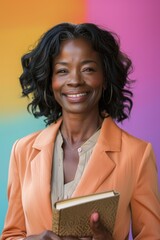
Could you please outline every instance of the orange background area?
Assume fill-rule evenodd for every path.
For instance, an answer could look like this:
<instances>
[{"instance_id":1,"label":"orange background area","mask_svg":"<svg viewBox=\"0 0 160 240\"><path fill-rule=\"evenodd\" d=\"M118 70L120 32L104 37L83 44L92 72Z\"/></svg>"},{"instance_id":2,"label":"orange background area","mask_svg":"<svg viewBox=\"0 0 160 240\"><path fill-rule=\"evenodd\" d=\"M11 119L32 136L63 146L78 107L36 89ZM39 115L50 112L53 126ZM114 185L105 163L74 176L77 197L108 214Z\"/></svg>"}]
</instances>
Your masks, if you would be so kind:
<instances>
[{"instance_id":1,"label":"orange background area","mask_svg":"<svg viewBox=\"0 0 160 240\"><path fill-rule=\"evenodd\" d=\"M21 64L21 58L28 50L32 48L43 33L56 24L63 22L70 22L77 23L84 22L86 17L86 12L85 8L86 0L29 0L25 1L21 0L0 0L0 160L1 164L0 179L0 197L1 201L0 206L0 235L3 228L7 207L7 188L8 170L11 148L16 139L20 138L34 131L36 131L44 127L43 119L36 119L27 113L27 98L21 98L21 88L19 82L19 77L22 73Z\"/></svg>"},{"instance_id":2,"label":"orange background area","mask_svg":"<svg viewBox=\"0 0 160 240\"><path fill-rule=\"evenodd\" d=\"M22 55L28 51L36 42L42 34L54 25L63 22L68 22L79 23L85 21L85 0L76 1L74 0L30 0L26 1L16 0L12 1L8 0L0 1L0 69L0 111L2 118L4 115L18 112L25 108L26 108L26 99L21 100L21 90L18 79L21 73L21 65L20 60Z\"/></svg>"}]
</instances>

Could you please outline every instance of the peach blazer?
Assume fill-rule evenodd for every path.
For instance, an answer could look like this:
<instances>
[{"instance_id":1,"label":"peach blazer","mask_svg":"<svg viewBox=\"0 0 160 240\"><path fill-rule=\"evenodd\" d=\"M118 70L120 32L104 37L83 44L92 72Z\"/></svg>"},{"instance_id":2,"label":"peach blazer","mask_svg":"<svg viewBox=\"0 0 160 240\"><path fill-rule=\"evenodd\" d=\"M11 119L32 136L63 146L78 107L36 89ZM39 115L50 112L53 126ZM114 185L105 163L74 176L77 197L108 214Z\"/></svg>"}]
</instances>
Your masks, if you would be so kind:
<instances>
[{"instance_id":1,"label":"peach blazer","mask_svg":"<svg viewBox=\"0 0 160 240\"><path fill-rule=\"evenodd\" d=\"M151 145L128 134L117 126L110 117L103 121L100 135L81 179L72 196L76 196L114 189L120 193L120 199L113 237L116 240L121 240L128 239L130 224L132 224L133 239L157 240L160 239L160 198L158 186L156 163ZM27 235L38 234L47 229L51 231L52 227L51 184L51 178L52 160L54 144L55 139L62 120L55 123L43 130L32 134L23 138L16 142L12 149L9 172L8 191L9 205L4 227L2 234L2 240L7 239L22 239Z\"/></svg>"}]
</instances>

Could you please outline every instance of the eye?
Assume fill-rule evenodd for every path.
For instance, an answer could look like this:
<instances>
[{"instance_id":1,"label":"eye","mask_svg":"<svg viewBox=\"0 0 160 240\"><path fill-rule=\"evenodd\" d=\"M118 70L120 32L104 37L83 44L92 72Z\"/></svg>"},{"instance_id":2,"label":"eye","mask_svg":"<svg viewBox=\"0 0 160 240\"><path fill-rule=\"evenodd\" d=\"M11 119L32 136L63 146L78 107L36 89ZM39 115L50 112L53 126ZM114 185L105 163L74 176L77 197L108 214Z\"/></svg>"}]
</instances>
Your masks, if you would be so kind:
<instances>
[{"instance_id":1,"label":"eye","mask_svg":"<svg viewBox=\"0 0 160 240\"><path fill-rule=\"evenodd\" d=\"M87 67L83 69L82 72L95 72L95 69L91 67Z\"/></svg>"},{"instance_id":2,"label":"eye","mask_svg":"<svg viewBox=\"0 0 160 240\"><path fill-rule=\"evenodd\" d=\"M68 70L63 68L64 69L60 69L56 70L56 74L63 74L68 73Z\"/></svg>"}]
</instances>

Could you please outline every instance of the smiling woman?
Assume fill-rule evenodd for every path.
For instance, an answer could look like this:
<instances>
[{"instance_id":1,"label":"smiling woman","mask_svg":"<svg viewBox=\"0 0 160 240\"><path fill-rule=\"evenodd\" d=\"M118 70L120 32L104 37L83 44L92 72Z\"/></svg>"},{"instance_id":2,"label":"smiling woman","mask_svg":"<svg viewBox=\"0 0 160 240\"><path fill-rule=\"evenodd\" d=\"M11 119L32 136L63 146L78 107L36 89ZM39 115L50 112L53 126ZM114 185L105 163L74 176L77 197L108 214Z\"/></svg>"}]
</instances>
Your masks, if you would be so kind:
<instances>
[{"instance_id":1,"label":"smiling woman","mask_svg":"<svg viewBox=\"0 0 160 240\"><path fill-rule=\"evenodd\" d=\"M67 240L78 239L76 235L61 238L52 231L52 209L56 200L113 190L120 193L120 197L113 234L104 226L99 213L94 212L88 217L92 235L82 239L113 240L127 240L129 235L130 223L132 223L132 231L133 239L160 239L160 197L158 187L156 162L151 144L130 135L118 127L114 121L122 121L129 117L132 106L132 93L129 88L132 82L129 78L129 74L132 68L131 60L125 54L121 52L116 35L93 24L86 23L77 25L66 23L62 23L52 28L42 36L38 44L33 50L22 57L23 72L20 78L23 97L32 94L32 100L28 107L35 117L46 116L46 129L31 134L17 141L13 147L10 163L8 193L9 191L9 205L4 228L2 235L2 240L14 238L19 239L34 240L38 239Z\"/></svg>"},{"instance_id":2,"label":"smiling woman","mask_svg":"<svg viewBox=\"0 0 160 240\"><path fill-rule=\"evenodd\" d=\"M76 39L75 44L79 44L79 41L83 42L83 47L87 48L87 41L89 46L88 53L92 48L93 52L89 54L97 55L96 63L103 68L103 93L99 102L99 113L106 112L115 119L119 121L122 121L128 117L132 107L132 93L128 87L133 82L129 80L128 75L132 69L130 59L120 51L117 37L109 32L99 28L93 24L84 24L76 25L65 23L58 25L46 32L39 42L36 48L29 53L23 56L22 60L22 64L24 71L20 78L21 83L23 90L23 97L33 92L34 99L28 106L36 117L43 116L47 116L46 123L49 124L57 120L62 114L61 106L55 100L51 87L52 72L53 70L55 58L58 58L61 49L66 41ZM73 44L73 41L69 41L67 46L69 51ZM75 51L76 55L79 54L80 48L75 46ZM94 55L89 57L95 57ZM64 65L63 67L63 73L64 71Z\"/></svg>"}]
</instances>

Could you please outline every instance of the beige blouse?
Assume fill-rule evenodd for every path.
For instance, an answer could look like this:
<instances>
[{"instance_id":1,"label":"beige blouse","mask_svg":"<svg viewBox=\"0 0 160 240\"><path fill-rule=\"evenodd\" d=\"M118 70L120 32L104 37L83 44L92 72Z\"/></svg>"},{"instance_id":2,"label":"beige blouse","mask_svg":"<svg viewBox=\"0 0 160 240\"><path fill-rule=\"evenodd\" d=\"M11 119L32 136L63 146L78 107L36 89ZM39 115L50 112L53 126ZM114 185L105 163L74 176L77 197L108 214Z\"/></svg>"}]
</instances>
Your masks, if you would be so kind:
<instances>
[{"instance_id":1,"label":"beige blouse","mask_svg":"<svg viewBox=\"0 0 160 240\"><path fill-rule=\"evenodd\" d=\"M52 205L58 200L65 199L71 197L71 196L80 180L81 177L90 157L94 147L97 141L100 131L99 129L97 132L96 132L84 143L82 145L78 150L79 158L79 163L76 172L74 180L64 185L63 159L63 149L62 147L63 143L63 139L60 131L58 132L57 137L55 143L53 159L52 170L51 192Z\"/></svg>"}]
</instances>

